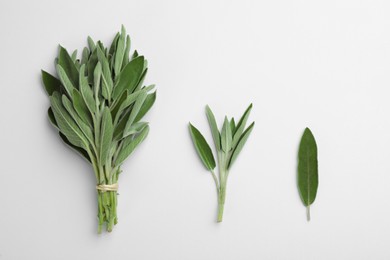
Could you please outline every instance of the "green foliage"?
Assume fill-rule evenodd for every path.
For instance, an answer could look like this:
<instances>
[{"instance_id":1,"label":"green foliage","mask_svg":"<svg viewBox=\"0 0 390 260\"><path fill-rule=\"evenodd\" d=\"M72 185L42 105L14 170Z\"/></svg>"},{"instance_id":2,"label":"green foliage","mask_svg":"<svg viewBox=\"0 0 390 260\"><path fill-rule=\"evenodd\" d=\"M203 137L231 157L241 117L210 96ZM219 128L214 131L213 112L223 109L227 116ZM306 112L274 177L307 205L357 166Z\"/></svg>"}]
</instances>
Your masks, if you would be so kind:
<instances>
[{"instance_id":1,"label":"green foliage","mask_svg":"<svg viewBox=\"0 0 390 260\"><path fill-rule=\"evenodd\" d=\"M66 49L60 46L56 63L57 77L42 70L42 80L46 91L49 96L51 105L48 111L48 116L52 125L57 129L62 140L73 149L85 158L94 168L97 185L109 185L117 183L120 167L129 155L143 142L149 131L148 123L141 120L153 105L156 98L156 92L148 93L153 90L154 86L142 86L147 70L147 63L143 56L139 56L136 52L130 55L130 39L122 25L121 32L116 35L111 45L107 50L101 41L95 42L88 36L88 46L83 49L80 61L77 56L77 50L70 55ZM99 232L105 222L108 231L112 231L113 225L117 223L116 208L117 200L115 191L99 191L98 206Z\"/></svg>"},{"instance_id":2,"label":"green foliage","mask_svg":"<svg viewBox=\"0 0 390 260\"><path fill-rule=\"evenodd\" d=\"M216 165L212 151L202 134L190 122L189 127L191 137L197 152L206 169L210 171L215 182L218 195L218 222L222 221L226 190L227 180L231 166L238 156L246 142L254 126L254 121L248 128L244 129L252 107L251 103L239 121L239 122L236 126L234 118L229 121L227 117L225 117L221 131L219 131L214 115L209 106L206 106L206 114L213 138L217 154L219 173L218 178L215 174L214 170Z\"/></svg>"},{"instance_id":3,"label":"green foliage","mask_svg":"<svg viewBox=\"0 0 390 260\"><path fill-rule=\"evenodd\" d=\"M307 208L307 220L310 221L310 206L314 201L316 197L318 186L318 168L317 151L317 147L315 139L312 133L309 128L306 128L301 139L299 148L298 157L298 187L301 198L303 203Z\"/></svg>"}]
</instances>

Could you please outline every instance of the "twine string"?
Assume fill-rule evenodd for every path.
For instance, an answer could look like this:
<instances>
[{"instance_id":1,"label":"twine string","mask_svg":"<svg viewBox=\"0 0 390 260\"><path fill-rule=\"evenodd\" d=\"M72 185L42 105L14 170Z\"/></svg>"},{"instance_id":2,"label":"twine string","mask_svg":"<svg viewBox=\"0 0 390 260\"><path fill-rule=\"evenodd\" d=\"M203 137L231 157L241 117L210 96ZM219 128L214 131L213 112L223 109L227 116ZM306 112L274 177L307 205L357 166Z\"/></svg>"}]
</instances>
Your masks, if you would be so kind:
<instances>
[{"instance_id":1,"label":"twine string","mask_svg":"<svg viewBox=\"0 0 390 260\"><path fill-rule=\"evenodd\" d=\"M101 184L96 186L96 189L102 191L102 192L111 191L117 191L118 189L118 183L114 183L116 184Z\"/></svg>"}]
</instances>

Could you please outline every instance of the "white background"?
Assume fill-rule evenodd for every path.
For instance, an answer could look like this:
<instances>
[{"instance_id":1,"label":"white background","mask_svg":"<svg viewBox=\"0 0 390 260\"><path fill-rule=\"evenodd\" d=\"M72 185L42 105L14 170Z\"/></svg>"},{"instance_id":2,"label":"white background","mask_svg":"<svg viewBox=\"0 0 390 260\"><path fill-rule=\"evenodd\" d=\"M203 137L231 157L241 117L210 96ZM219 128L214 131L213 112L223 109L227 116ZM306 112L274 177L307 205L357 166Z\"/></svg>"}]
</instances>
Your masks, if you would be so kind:
<instances>
[{"instance_id":1,"label":"white background","mask_svg":"<svg viewBox=\"0 0 390 260\"><path fill-rule=\"evenodd\" d=\"M155 260L316 259L390 259L390 23L390 2L385 0L362 0L188 1L51 1L0 1L1 134L0 139L0 259L120 259ZM108 44L121 25L125 25L135 48L149 60L148 83L157 83L158 99L147 117L152 129L147 139L124 165L120 178L119 223L110 234L97 235L95 179L90 166L62 143L45 116L49 103L40 80L40 68L53 72L58 43L71 50L85 46L87 34ZM190 120L212 141L203 107L210 104L220 124L225 114L239 117L251 101L255 104L250 118L256 121L255 129L231 171L223 224L216 224L217 200L213 180L198 159L189 136L187 125ZM312 129L318 143L320 183L316 201L312 207L312 221L308 223L296 187L297 149L302 132L307 125Z\"/></svg>"}]
</instances>

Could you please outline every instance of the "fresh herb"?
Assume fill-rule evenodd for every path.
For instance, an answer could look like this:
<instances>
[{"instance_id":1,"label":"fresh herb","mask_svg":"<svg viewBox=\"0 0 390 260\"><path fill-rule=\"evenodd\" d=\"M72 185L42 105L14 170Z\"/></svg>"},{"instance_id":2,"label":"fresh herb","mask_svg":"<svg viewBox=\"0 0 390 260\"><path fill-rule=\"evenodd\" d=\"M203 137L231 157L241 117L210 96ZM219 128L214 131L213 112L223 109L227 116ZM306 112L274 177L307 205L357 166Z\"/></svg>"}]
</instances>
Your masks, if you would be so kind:
<instances>
[{"instance_id":1,"label":"fresh herb","mask_svg":"<svg viewBox=\"0 0 390 260\"><path fill-rule=\"evenodd\" d=\"M218 197L218 214L217 221L222 222L225 201L227 181L229 175L229 171L232 165L241 151L255 125L253 121L249 127L245 129L245 126L252 108L252 104L251 104L236 125L234 118L229 119L226 116L221 131L219 131L214 115L209 106L206 107L206 114L211 130L217 154L219 173L218 178L215 172L216 163L211 149L207 142L199 130L190 123L189 128L193 143L200 158L207 170L210 171L216 185Z\"/></svg>"},{"instance_id":2,"label":"fresh herb","mask_svg":"<svg viewBox=\"0 0 390 260\"><path fill-rule=\"evenodd\" d=\"M117 201L118 177L121 171L121 165L125 160L147 136L149 131L148 123L140 120L149 110L156 99L156 92L149 93L155 85L144 86L143 82L147 72L147 61L135 51L130 58L130 39L123 26L121 32L116 35L110 47L106 48L101 41L95 42L88 36L88 46L83 49L81 59L77 59L77 50L70 55L64 48L60 46L58 56L55 61L57 76L52 75L42 69L42 77L45 89L50 98L51 106L48 111L49 120L58 131L62 140L81 155L92 165L96 178L98 197L98 230L100 234L104 223L109 233L118 222L117 213Z\"/></svg>"},{"instance_id":3,"label":"fresh herb","mask_svg":"<svg viewBox=\"0 0 390 260\"><path fill-rule=\"evenodd\" d=\"M298 157L298 187L301 199L307 210L307 221L310 221L310 206L314 201L316 197L318 186L318 170L317 151L317 147L315 139L312 133L309 128L306 128L303 134L300 144Z\"/></svg>"}]
</instances>

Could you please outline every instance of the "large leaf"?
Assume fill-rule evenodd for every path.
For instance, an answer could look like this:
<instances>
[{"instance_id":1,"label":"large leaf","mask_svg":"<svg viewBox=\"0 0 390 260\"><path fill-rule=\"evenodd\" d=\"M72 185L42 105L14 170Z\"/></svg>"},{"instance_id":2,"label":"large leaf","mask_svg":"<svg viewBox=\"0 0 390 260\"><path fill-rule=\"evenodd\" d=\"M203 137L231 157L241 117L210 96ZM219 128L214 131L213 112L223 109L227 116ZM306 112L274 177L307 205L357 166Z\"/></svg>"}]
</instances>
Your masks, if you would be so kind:
<instances>
[{"instance_id":1,"label":"large leaf","mask_svg":"<svg viewBox=\"0 0 390 260\"><path fill-rule=\"evenodd\" d=\"M254 121L244 132L241 136L241 137L233 151L229 162L228 165L228 169L229 169L236 159L244 146L249 136L252 131L255 124Z\"/></svg>"},{"instance_id":2,"label":"large leaf","mask_svg":"<svg viewBox=\"0 0 390 260\"><path fill-rule=\"evenodd\" d=\"M62 67L70 81L77 89L78 87L78 80L79 76L78 75L79 73L70 55L69 54L66 49L65 49L61 46L59 46L58 64Z\"/></svg>"},{"instance_id":3,"label":"large leaf","mask_svg":"<svg viewBox=\"0 0 390 260\"><path fill-rule=\"evenodd\" d=\"M85 137L81 130L76 123L65 109L62 104L60 95L58 92L54 92L52 96L50 96L50 100L53 112L57 123L60 130L67 138L72 144L78 147L84 148L88 147L88 142Z\"/></svg>"},{"instance_id":4,"label":"large leaf","mask_svg":"<svg viewBox=\"0 0 390 260\"><path fill-rule=\"evenodd\" d=\"M211 130L213 138L217 152L221 150L221 138L215 118L215 117L212 111L208 105L206 107L206 114Z\"/></svg>"},{"instance_id":5,"label":"large leaf","mask_svg":"<svg viewBox=\"0 0 390 260\"><path fill-rule=\"evenodd\" d=\"M109 107L105 107L103 111L103 113L101 125L101 130L100 135L101 139L100 144L100 159L101 165L104 165L107 161L109 155L109 151L110 151L113 134L113 124L111 115Z\"/></svg>"},{"instance_id":6,"label":"large leaf","mask_svg":"<svg viewBox=\"0 0 390 260\"><path fill-rule=\"evenodd\" d=\"M307 217L310 221L309 207L314 201L316 197L318 186L318 170L317 151L317 147L315 139L312 133L309 128L306 128L301 139L298 155L298 187L300 195L304 205L307 207Z\"/></svg>"},{"instance_id":7,"label":"large leaf","mask_svg":"<svg viewBox=\"0 0 390 260\"><path fill-rule=\"evenodd\" d=\"M133 139L133 136L129 136L123 140L122 148L119 153L117 158L116 159L115 164L118 166L122 164L123 162L135 149L147 136L149 132L149 126L146 126L141 132L138 136Z\"/></svg>"},{"instance_id":8,"label":"large leaf","mask_svg":"<svg viewBox=\"0 0 390 260\"><path fill-rule=\"evenodd\" d=\"M233 142L232 146L235 147L237 144L245 128L246 123L248 119L250 112L252 108L252 104L250 104L239 121L235 129L233 140Z\"/></svg>"},{"instance_id":9,"label":"large leaf","mask_svg":"<svg viewBox=\"0 0 390 260\"><path fill-rule=\"evenodd\" d=\"M129 62L121 72L119 75L117 82L114 87L114 89L112 97L114 100L118 98L126 89L131 93L133 92L136 87L142 73L144 64L144 58L145 57L141 56Z\"/></svg>"},{"instance_id":10,"label":"large leaf","mask_svg":"<svg viewBox=\"0 0 390 260\"><path fill-rule=\"evenodd\" d=\"M43 70L41 70L42 74L42 80L46 91L49 96L51 96L52 95L54 91L60 92L61 90L61 82L55 77L47 72Z\"/></svg>"},{"instance_id":11,"label":"large leaf","mask_svg":"<svg viewBox=\"0 0 390 260\"><path fill-rule=\"evenodd\" d=\"M196 127L194 127L190 122L189 127L189 129L193 143L200 158L204 165L208 170L212 170L215 168L216 164L210 147L203 136Z\"/></svg>"},{"instance_id":12,"label":"large leaf","mask_svg":"<svg viewBox=\"0 0 390 260\"><path fill-rule=\"evenodd\" d=\"M225 118L221 133L221 146L222 150L226 153L230 151L232 148L232 133L229 121L226 116Z\"/></svg>"}]
</instances>

